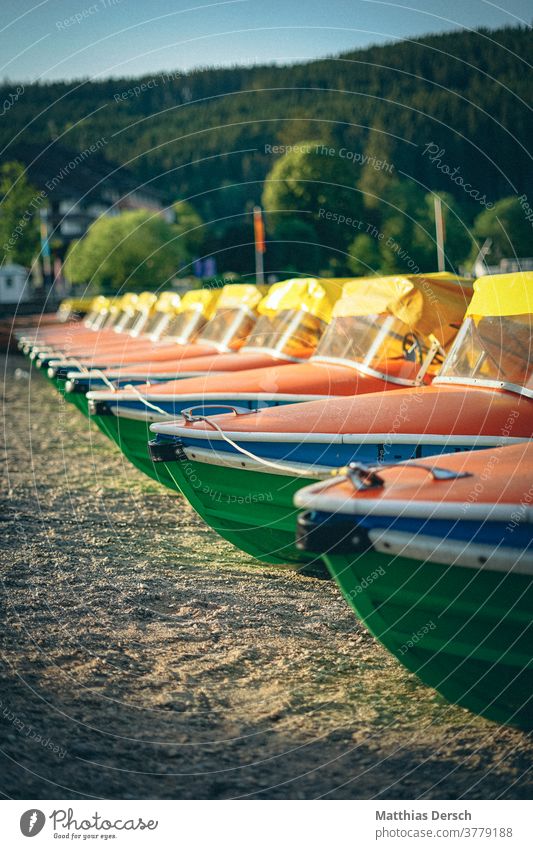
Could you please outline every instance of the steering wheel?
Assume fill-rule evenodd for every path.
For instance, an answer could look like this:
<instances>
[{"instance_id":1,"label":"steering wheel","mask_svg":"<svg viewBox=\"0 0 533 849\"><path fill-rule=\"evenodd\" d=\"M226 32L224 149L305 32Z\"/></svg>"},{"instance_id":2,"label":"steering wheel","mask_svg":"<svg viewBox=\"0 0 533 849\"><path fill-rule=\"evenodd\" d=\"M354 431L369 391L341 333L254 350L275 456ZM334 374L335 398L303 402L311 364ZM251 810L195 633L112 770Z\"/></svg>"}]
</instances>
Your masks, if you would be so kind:
<instances>
[{"instance_id":1,"label":"steering wheel","mask_svg":"<svg viewBox=\"0 0 533 849\"><path fill-rule=\"evenodd\" d=\"M422 346L417 336L413 333L408 333L403 337L402 344L402 349L405 359L408 361L422 364L424 356Z\"/></svg>"}]
</instances>

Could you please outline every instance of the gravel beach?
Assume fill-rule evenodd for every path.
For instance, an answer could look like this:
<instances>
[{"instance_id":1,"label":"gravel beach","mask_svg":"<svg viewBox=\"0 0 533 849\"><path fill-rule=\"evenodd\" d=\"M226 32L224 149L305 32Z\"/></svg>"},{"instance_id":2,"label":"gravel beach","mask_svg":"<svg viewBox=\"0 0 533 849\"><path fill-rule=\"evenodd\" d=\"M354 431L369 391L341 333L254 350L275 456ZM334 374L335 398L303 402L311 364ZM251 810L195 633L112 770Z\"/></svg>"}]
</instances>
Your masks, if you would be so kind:
<instances>
[{"instance_id":1,"label":"gravel beach","mask_svg":"<svg viewBox=\"0 0 533 849\"><path fill-rule=\"evenodd\" d=\"M0 713L1 791L5 798L173 798L422 799L532 798L532 737L485 721L447 703L408 674L359 624L331 582L259 564L214 535L183 500L144 477L124 460L118 449L57 394L40 373L30 374L28 361L16 354L1 363L5 366L2 505Z\"/></svg>"}]
</instances>

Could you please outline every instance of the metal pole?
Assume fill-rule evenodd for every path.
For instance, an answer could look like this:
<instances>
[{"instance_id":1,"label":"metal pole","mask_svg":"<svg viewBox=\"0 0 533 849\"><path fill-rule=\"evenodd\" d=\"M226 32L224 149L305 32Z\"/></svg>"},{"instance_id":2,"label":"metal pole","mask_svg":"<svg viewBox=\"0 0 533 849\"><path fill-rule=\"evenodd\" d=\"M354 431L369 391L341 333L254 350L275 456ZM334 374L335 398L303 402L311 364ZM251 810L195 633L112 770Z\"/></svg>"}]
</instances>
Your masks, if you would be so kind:
<instances>
[{"instance_id":1,"label":"metal pole","mask_svg":"<svg viewBox=\"0 0 533 849\"><path fill-rule=\"evenodd\" d=\"M437 254L437 263L438 271L443 272L445 269L444 235L444 224L442 212L442 203L441 199L438 195L434 195L435 224L436 232Z\"/></svg>"},{"instance_id":2,"label":"metal pole","mask_svg":"<svg viewBox=\"0 0 533 849\"><path fill-rule=\"evenodd\" d=\"M41 251L43 270L43 274L45 290L50 290L52 283L51 252L50 254L49 234L48 207L44 206L39 209L40 221Z\"/></svg>"},{"instance_id":3,"label":"metal pole","mask_svg":"<svg viewBox=\"0 0 533 849\"><path fill-rule=\"evenodd\" d=\"M264 285L264 265L263 254L265 253L264 226L261 207L255 206L253 210L254 230L255 258L256 285Z\"/></svg>"}]
</instances>

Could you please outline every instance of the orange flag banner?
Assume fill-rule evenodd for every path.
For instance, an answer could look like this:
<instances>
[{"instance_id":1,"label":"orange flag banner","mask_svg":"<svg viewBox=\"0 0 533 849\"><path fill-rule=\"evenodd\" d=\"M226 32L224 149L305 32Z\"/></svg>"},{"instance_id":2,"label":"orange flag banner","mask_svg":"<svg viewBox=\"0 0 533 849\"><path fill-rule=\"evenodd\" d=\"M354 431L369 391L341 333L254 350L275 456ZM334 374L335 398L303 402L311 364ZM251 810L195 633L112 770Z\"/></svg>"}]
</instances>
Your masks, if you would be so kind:
<instances>
[{"instance_id":1,"label":"orange flag banner","mask_svg":"<svg viewBox=\"0 0 533 849\"><path fill-rule=\"evenodd\" d=\"M261 253L266 253L265 234L264 224L261 207L255 207L253 213L255 249Z\"/></svg>"}]
</instances>

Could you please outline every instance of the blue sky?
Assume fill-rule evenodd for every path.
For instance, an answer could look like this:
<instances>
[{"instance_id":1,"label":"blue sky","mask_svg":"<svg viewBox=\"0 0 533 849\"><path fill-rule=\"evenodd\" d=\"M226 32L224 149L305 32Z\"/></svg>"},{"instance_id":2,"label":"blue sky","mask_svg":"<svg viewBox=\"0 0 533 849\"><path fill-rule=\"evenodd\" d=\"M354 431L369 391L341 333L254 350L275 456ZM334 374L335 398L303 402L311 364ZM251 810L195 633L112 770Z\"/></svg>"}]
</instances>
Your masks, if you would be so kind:
<instances>
[{"instance_id":1,"label":"blue sky","mask_svg":"<svg viewBox=\"0 0 533 849\"><path fill-rule=\"evenodd\" d=\"M113 76L136 76L162 70L188 70L195 67L299 61L401 38L458 28L495 27L505 24L531 23L533 16L532 0L505 0L505 6L484 0L366 0L222 0L61 0L0 0L0 79L16 80L98 78Z\"/></svg>"}]
</instances>

